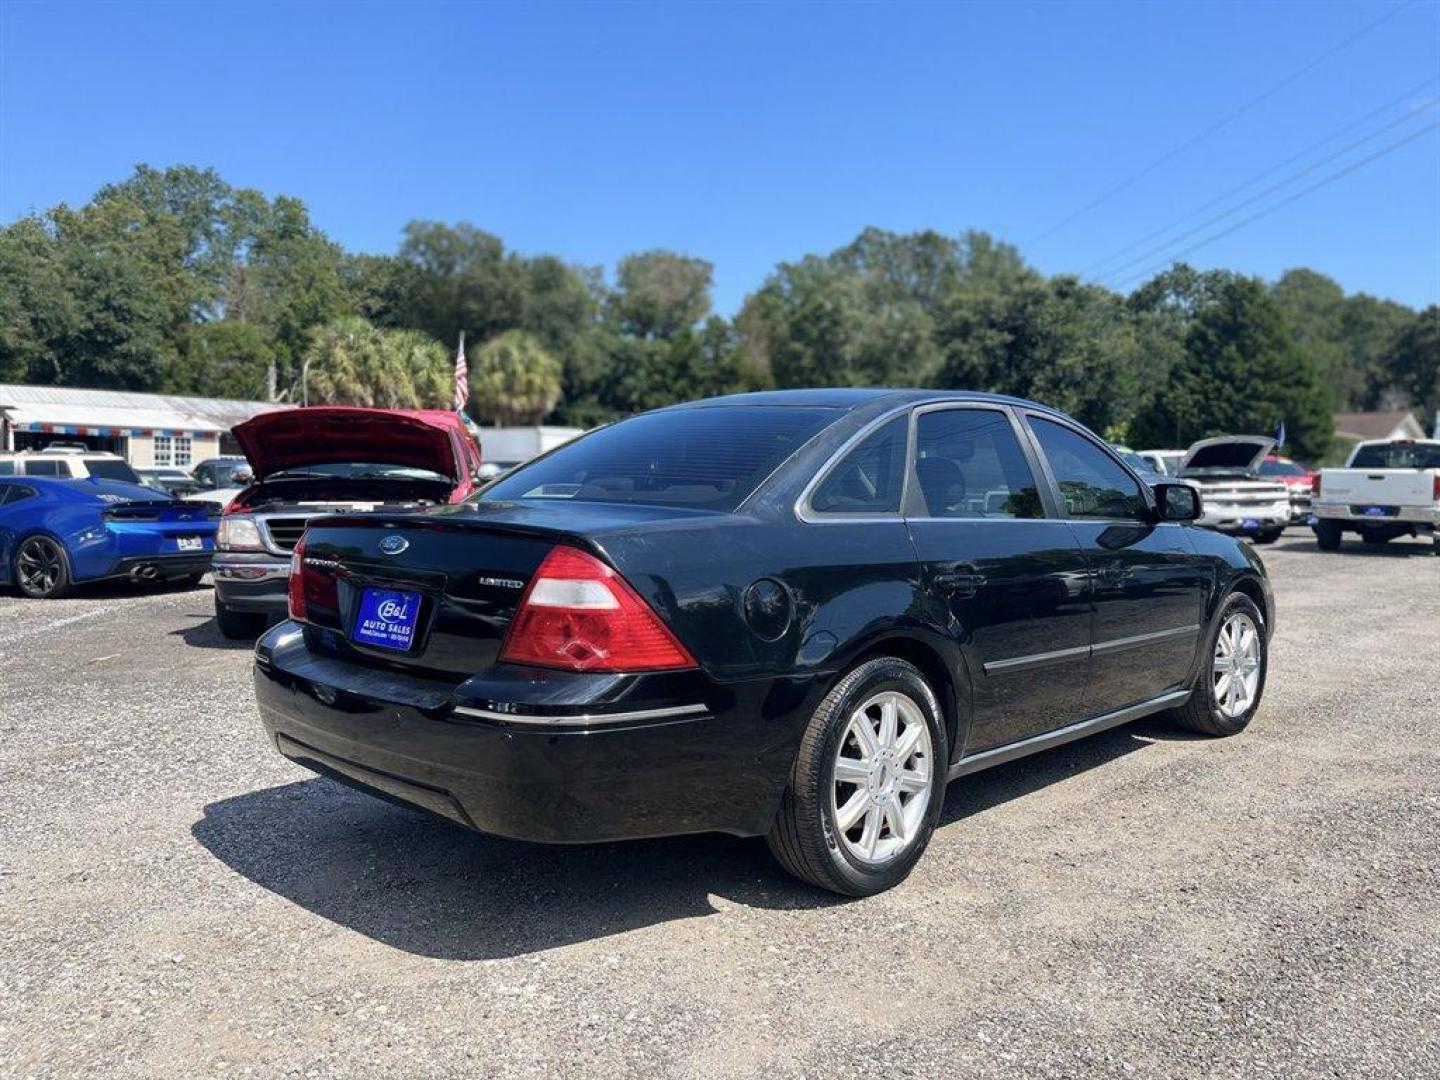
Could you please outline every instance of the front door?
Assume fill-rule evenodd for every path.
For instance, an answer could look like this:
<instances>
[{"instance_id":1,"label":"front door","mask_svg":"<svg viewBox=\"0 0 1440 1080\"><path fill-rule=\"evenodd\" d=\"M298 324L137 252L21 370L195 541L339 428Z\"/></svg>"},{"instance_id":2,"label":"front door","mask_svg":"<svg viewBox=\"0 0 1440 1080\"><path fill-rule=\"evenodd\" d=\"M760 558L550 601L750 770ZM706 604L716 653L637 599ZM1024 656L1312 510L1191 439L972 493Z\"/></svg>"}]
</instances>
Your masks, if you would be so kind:
<instances>
[{"instance_id":1,"label":"front door","mask_svg":"<svg viewBox=\"0 0 1440 1080\"><path fill-rule=\"evenodd\" d=\"M1141 484L1111 452L1082 431L1063 422L1031 413L1026 417L1064 503L1064 512L1088 562L1093 584L1094 615L1091 672L1084 703L1086 715L1097 715L1150 699L1185 685L1197 652L1206 575L1182 525L1157 522Z\"/></svg>"},{"instance_id":2,"label":"front door","mask_svg":"<svg viewBox=\"0 0 1440 1080\"><path fill-rule=\"evenodd\" d=\"M1080 718L1089 663L1091 608L1087 562L1076 538L1036 479L1032 452L1024 448L1019 421L1007 407L966 405L938 405L917 412L916 443L905 513L933 611L946 623L966 660L972 695L971 725L962 750L968 755L1057 728Z\"/></svg>"}]
</instances>

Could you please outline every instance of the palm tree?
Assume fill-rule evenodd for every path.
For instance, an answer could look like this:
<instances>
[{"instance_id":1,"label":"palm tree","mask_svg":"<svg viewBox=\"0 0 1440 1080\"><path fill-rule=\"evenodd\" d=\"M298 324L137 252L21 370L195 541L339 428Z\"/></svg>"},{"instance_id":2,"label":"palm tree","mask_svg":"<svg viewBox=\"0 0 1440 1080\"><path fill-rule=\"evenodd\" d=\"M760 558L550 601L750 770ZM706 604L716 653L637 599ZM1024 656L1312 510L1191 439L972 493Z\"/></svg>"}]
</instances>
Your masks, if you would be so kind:
<instances>
[{"instance_id":1,"label":"palm tree","mask_svg":"<svg viewBox=\"0 0 1440 1080\"><path fill-rule=\"evenodd\" d=\"M553 410L560 399L562 390L562 366L560 361L548 352L534 335L522 330L511 330L494 337L478 350L469 368L472 397L480 414L499 425L538 424Z\"/></svg>"}]
</instances>

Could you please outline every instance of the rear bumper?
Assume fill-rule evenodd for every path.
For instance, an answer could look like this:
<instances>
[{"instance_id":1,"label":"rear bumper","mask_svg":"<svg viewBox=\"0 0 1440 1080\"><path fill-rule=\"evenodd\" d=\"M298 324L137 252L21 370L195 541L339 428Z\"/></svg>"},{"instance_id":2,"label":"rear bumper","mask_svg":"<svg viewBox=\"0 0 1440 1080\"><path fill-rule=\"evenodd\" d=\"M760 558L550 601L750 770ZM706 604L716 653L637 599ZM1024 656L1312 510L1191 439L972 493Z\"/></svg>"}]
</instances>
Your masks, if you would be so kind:
<instances>
[{"instance_id":1,"label":"rear bumper","mask_svg":"<svg viewBox=\"0 0 1440 1080\"><path fill-rule=\"evenodd\" d=\"M262 553L242 553L226 551L216 553L212 565L217 600L233 610L278 615L285 614L287 607L287 585L289 570L289 560Z\"/></svg>"},{"instance_id":2,"label":"rear bumper","mask_svg":"<svg viewBox=\"0 0 1440 1080\"><path fill-rule=\"evenodd\" d=\"M580 684L606 688L606 702L557 692L553 679L532 674L484 683L506 686L511 701L467 699L466 688L488 679L488 674L457 687L335 660L310 652L297 625L286 622L266 633L257 644L254 676L261 721L278 752L301 765L389 799L426 809L477 830L513 839L558 843L592 842L714 831L743 835L762 835L772 823L799 742L801 719L813 705L808 688L770 682L723 688L694 673L686 700L646 701L631 693L632 708L612 699L619 678L644 688L639 677L576 677Z\"/></svg>"},{"instance_id":3,"label":"rear bumper","mask_svg":"<svg viewBox=\"0 0 1440 1080\"><path fill-rule=\"evenodd\" d=\"M1317 518L1358 524L1379 525L1400 523L1433 529L1440 525L1440 507L1412 506L1386 507L1393 512L1382 515L1370 515L1356 511L1355 506L1349 504L1315 503L1312 512Z\"/></svg>"},{"instance_id":4,"label":"rear bumper","mask_svg":"<svg viewBox=\"0 0 1440 1080\"><path fill-rule=\"evenodd\" d=\"M1251 535L1258 532L1282 529L1293 521L1288 505L1283 509L1268 509L1261 513L1249 512L1232 508L1221 507L1214 510L1206 505L1204 515L1195 523L1202 527L1233 535Z\"/></svg>"},{"instance_id":5,"label":"rear bumper","mask_svg":"<svg viewBox=\"0 0 1440 1080\"><path fill-rule=\"evenodd\" d=\"M188 553L125 557L118 561L112 569L110 576L127 576L153 568L155 572L152 576L162 578L186 577L205 573L209 570L211 557L209 552Z\"/></svg>"}]
</instances>

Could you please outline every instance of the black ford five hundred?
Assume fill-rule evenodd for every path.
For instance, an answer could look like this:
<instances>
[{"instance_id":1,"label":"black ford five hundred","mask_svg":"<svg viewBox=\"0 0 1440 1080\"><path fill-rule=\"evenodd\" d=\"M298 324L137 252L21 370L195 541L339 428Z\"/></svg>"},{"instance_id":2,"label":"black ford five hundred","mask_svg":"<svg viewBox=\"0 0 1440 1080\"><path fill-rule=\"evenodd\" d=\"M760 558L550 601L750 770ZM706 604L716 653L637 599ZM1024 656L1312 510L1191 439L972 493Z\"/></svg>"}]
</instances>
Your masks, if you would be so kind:
<instances>
[{"instance_id":1,"label":"black ford five hundred","mask_svg":"<svg viewBox=\"0 0 1440 1080\"><path fill-rule=\"evenodd\" d=\"M293 555L290 617L258 642L255 677L262 720L281 754L316 771L493 834L536 841L583 842L704 831L763 836L789 871L826 889L860 896L897 884L920 857L938 818L948 780L1162 710L1206 735L1234 735L1253 717L1264 687L1274 604L1263 566L1242 541L1192 527L1200 497L1186 484L1144 484L1096 437L1068 417L1031 402L982 394L875 390L819 390L738 395L659 410L595 431L515 471L472 501L423 513L317 518Z\"/></svg>"}]
</instances>

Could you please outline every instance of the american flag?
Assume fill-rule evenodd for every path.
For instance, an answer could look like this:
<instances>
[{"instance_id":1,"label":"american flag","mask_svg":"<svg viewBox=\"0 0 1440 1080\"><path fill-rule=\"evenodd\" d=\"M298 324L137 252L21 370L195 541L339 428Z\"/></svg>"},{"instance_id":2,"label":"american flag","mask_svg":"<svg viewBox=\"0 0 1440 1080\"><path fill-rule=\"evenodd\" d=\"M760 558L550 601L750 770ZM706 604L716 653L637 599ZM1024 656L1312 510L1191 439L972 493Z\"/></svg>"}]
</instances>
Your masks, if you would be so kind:
<instances>
[{"instance_id":1,"label":"american flag","mask_svg":"<svg viewBox=\"0 0 1440 1080\"><path fill-rule=\"evenodd\" d=\"M468 377L468 368L464 350L464 331L460 332L459 345L455 361L454 380L454 411L463 412L469 396Z\"/></svg>"}]
</instances>

